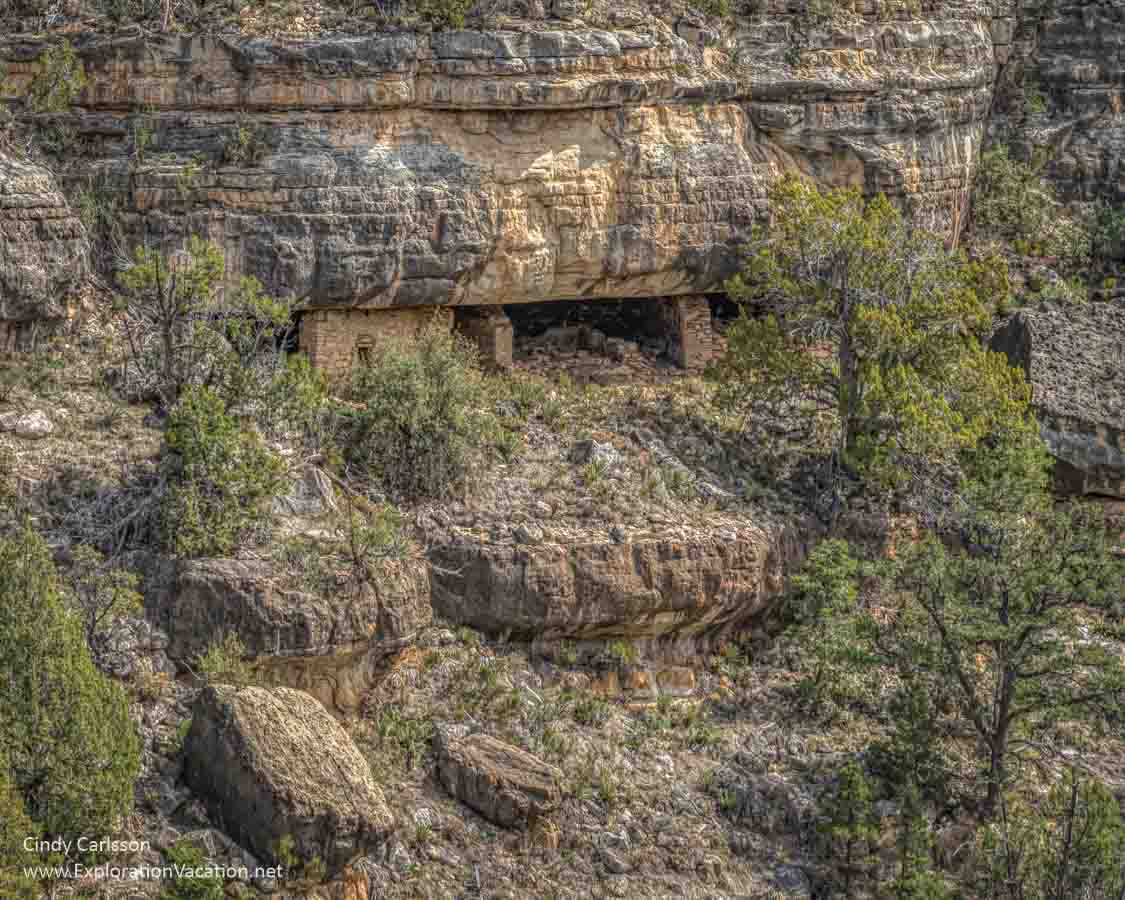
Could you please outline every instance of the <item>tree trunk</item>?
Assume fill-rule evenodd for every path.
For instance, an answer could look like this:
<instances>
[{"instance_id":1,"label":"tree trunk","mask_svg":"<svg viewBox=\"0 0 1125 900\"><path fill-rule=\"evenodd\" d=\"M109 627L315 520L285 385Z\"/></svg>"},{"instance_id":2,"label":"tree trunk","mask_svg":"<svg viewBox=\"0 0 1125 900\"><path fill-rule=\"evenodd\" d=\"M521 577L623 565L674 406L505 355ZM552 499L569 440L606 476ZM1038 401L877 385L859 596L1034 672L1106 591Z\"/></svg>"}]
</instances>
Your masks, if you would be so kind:
<instances>
[{"instance_id":1,"label":"tree trunk","mask_svg":"<svg viewBox=\"0 0 1125 900\"><path fill-rule=\"evenodd\" d=\"M849 320L845 317L839 348L840 380L840 411L842 435L841 440L843 455L845 459L854 451L860 428L858 417L859 394L858 383L858 360L852 343Z\"/></svg>"}]
</instances>

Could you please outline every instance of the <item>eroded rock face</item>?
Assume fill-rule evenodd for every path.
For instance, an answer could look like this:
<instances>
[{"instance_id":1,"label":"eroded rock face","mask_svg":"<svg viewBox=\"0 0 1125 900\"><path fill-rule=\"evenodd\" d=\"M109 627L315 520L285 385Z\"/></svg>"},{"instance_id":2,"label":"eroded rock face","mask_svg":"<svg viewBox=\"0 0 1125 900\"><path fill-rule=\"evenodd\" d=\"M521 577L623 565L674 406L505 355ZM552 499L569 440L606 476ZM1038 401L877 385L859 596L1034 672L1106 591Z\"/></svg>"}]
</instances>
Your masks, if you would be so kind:
<instances>
[{"instance_id":1,"label":"eroded rock face","mask_svg":"<svg viewBox=\"0 0 1125 900\"><path fill-rule=\"evenodd\" d=\"M388 564L378 585L339 585L334 589L304 591L285 586L270 564L239 560L202 560L167 564L151 580L145 594L150 616L169 634L168 653L171 659L190 663L228 631L237 634L270 680L309 691L328 705L347 710L358 706L382 659L406 645L417 630L430 622L429 585L423 561Z\"/></svg>"},{"instance_id":2,"label":"eroded rock face","mask_svg":"<svg viewBox=\"0 0 1125 900\"><path fill-rule=\"evenodd\" d=\"M883 190L903 200L920 222L956 234L991 97L994 69L991 5L978 0L933 3L915 16L865 3L827 23L771 0L754 15L723 23L686 20L660 7L600 28L559 19L512 21L503 31L393 32L294 42L199 36L73 35L90 80L71 119L89 153L67 169L74 188L93 175L101 190L122 200L124 229L136 241L199 231L224 245L231 275L254 274L274 293L302 296L310 306L405 306L515 302L588 297L646 297L716 290L739 263L738 249L764 211L767 186L785 170L803 171L825 183ZM0 45L13 92L26 88L41 44L14 39ZM149 147L137 150L134 125L153 135ZM185 179L191 157L202 163Z\"/></svg>"},{"instance_id":3,"label":"eroded rock face","mask_svg":"<svg viewBox=\"0 0 1125 900\"><path fill-rule=\"evenodd\" d=\"M337 871L357 856L375 850L394 830L394 820L364 758L345 731L317 700L301 691L283 688L210 686L197 699L185 745L185 781L207 804L209 813L229 835L260 858L278 863L277 846L283 837L292 837L294 853L306 862L318 856L331 871Z\"/></svg>"},{"instance_id":4,"label":"eroded rock face","mask_svg":"<svg viewBox=\"0 0 1125 900\"><path fill-rule=\"evenodd\" d=\"M462 737L439 731L435 739L438 777L449 794L465 803L493 823L507 828L523 828L557 807L561 801L562 774L559 769L518 748L485 734L475 734Z\"/></svg>"},{"instance_id":5,"label":"eroded rock face","mask_svg":"<svg viewBox=\"0 0 1125 900\"><path fill-rule=\"evenodd\" d=\"M21 342L33 323L60 319L66 315L68 295L80 285L87 272L87 245L84 228L65 200L49 171L39 165L0 154L0 351Z\"/></svg>"},{"instance_id":6,"label":"eroded rock face","mask_svg":"<svg viewBox=\"0 0 1125 900\"><path fill-rule=\"evenodd\" d=\"M1013 6L1011 51L1000 74L996 108L991 129L997 139L1023 146L1024 155L1046 164L1044 170L1066 199L1121 201L1122 195L1121 177L1125 172L1125 123L1122 119L1120 89L1125 69L1119 50L1125 31L1125 6L1105 0L1031 0Z\"/></svg>"},{"instance_id":7,"label":"eroded rock face","mask_svg":"<svg viewBox=\"0 0 1125 900\"><path fill-rule=\"evenodd\" d=\"M1033 399L1048 448L1058 461L1055 474L1066 488L1079 494L1097 494L1125 499L1125 308L1112 303L1093 303L1083 307L1045 307L1017 312L993 337L992 347L1006 353L1014 364L1023 368L1033 388Z\"/></svg>"},{"instance_id":8,"label":"eroded rock face","mask_svg":"<svg viewBox=\"0 0 1125 900\"><path fill-rule=\"evenodd\" d=\"M487 632L540 641L567 639L629 638L660 645L666 657L694 657L699 643L751 625L783 590L786 568L802 557L805 549L795 529L742 527L736 532L700 532L617 543L613 541L564 545L555 543L505 545L464 539L432 549L435 566L431 573L435 610L450 620Z\"/></svg>"}]
</instances>

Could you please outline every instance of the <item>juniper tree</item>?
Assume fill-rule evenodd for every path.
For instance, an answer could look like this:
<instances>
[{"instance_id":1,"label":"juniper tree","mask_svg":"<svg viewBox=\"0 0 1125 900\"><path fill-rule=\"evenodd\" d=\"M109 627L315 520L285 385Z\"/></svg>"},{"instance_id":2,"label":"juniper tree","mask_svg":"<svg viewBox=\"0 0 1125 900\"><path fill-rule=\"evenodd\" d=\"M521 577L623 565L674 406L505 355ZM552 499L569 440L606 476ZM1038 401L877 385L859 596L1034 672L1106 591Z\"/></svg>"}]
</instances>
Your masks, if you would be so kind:
<instances>
[{"instance_id":1,"label":"juniper tree","mask_svg":"<svg viewBox=\"0 0 1125 900\"><path fill-rule=\"evenodd\" d=\"M948 249L938 235L912 228L882 194L868 201L855 189L822 190L789 176L770 188L770 224L755 231L745 271L728 282L728 292L739 301L752 301L767 314L755 319L744 313L730 330L727 353L716 368L719 401L744 415L749 426L804 446L815 422L836 430L834 459L889 487L902 487L913 478L942 476L947 483L956 480L960 453L975 447L988 435L1030 429L1028 386L1004 356L987 351L981 340L990 326L990 302L1008 289L1006 268L998 258L970 262L963 253Z\"/></svg>"},{"instance_id":2,"label":"juniper tree","mask_svg":"<svg viewBox=\"0 0 1125 900\"><path fill-rule=\"evenodd\" d=\"M840 769L833 789L826 801L818 828L825 843L825 855L836 871L844 896L851 897L856 886L870 878L873 861L873 847L878 835L875 825L870 784L860 764L854 760L849 760Z\"/></svg>"},{"instance_id":3,"label":"juniper tree","mask_svg":"<svg viewBox=\"0 0 1125 900\"><path fill-rule=\"evenodd\" d=\"M207 387L220 393L227 403L240 402L244 407L256 401L278 373L283 371L284 354L277 350L291 324L293 301L275 299L265 294L258 280L246 276L233 285L225 285L225 265L220 248L193 235L179 253L166 253L157 248L139 247L132 260L125 260L117 279L122 291L118 301L118 319L126 349L125 390L130 396L154 400L167 412L189 386Z\"/></svg>"},{"instance_id":4,"label":"juniper tree","mask_svg":"<svg viewBox=\"0 0 1125 900\"><path fill-rule=\"evenodd\" d=\"M1118 900L1125 895L1125 828L1119 804L1110 789L1095 777L1069 766L1043 799L1031 799L1015 794L1003 797L996 820L978 835L977 854L969 870L974 895L999 900Z\"/></svg>"},{"instance_id":5,"label":"juniper tree","mask_svg":"<svg viewBox=\"0 0 1125 900\"><path fill-rule=\"evenodd\" d=\"M0 751L7 759L12 782L25 803L27 814L49 834L69 837L108 833L131 806L134 782L139 766L139 741L129 716L127 699L121 687L98 672L91 661L80 619L67 608L47 546L27 523L14 535L0 539Z\"/></svg>"},{"instance_id":6,"label":"juniper tree","mask_svg":"<svg viewBox=\"0 0 1125 900\"><path fill-rule=\"evenodd\" d=\"M1117 555L1101 509L1078 501L1055 505L1041 489L1040 480L997 474L1002 468L1038 472L1046 467L1025 458L1031 451L998 451L977 467L990 475L965 492L957 531L940 537L932 532L896 548L894 558L873 567L867 588L850 608L827 607L825 627L837 631L836 645L847 649L835 657L835 664L882 678L892 670L902 684L942 700L973 736L981 778L965 799L984 821L992 817L1009 780L1011 755L1031 742L1049 746L1052 724L1082 719L1109 721L1125 712L1125 667L1117 650L1123 633L1117 610L1125 593L1125 560ZM828 582L854 577L840 565L824 568L820 577Z\"/></svg>"}]
</instances>

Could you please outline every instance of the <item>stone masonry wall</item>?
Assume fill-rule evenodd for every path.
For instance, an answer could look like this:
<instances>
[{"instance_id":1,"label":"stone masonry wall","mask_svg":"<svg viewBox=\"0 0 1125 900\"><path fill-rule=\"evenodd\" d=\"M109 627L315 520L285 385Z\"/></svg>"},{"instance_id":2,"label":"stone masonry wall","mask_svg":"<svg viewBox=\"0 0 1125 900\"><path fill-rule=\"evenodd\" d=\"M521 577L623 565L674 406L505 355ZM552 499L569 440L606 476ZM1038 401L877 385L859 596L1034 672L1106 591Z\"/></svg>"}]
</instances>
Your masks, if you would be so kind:
<instances>
[{"instance_id":1,"label":"stone masonry wall","mask_svg":"<svg viewBox=\"0 0 1125 900\"><path fill-rule=\"evenodd\" d=\"M512 323L501 306L493 307L475 307L457 308L455 315L455 324L458 331L475 343L480 353L482 362L488 366L503 369L511 368L513 360L513 345L514 331Z\"/></svg>"},{"instance_id":2,"label":"stone masonry wall","mask_svg":"<svg viewBox=\"0 0 1125 900\"><path fill-rule=\"evenodd\" d=\"M453 313L451 308L423 308L383 310L357 310L337 309L312 311L301 316L299 335L299 349L308 355L311 363L332 378L344 375L358 358L369 352L377 352L378 346L388 340L412 338L429 325L434 324L447 329L452 329Z\"/></svg>"},{"instance_id":3,"label":"stone masonry wall","mask_svg":"<svg viewBox=\"0 0 1125 900\"><path fill-rule=\"evenodd\" d=\"M705 294L671 298L662 302L659 308L661 317L665 324L669 338L675 342L675 357L678 364L687 370L700 370L710 362L714 354L714 333L709 301Z\"/></svg>"}]
</instances>

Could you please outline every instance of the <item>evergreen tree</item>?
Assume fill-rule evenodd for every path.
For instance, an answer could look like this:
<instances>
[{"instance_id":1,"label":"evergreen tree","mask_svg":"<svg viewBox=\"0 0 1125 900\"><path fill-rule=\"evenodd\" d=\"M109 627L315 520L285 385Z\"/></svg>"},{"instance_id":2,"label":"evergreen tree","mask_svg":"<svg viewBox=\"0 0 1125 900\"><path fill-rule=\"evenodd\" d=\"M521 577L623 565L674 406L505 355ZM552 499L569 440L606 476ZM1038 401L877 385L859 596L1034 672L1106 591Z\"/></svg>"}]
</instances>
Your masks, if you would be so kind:
<instances>
[{"instance_id":1,"label":"evergreen tree","mask_svg":"<svg viewBox=\"0 0 1125 900\"><path fill-rule=\"evenodd\" d=\"M826 855L836 871L844 896L851 897L859 884L869 879L873 858L872 848L877 836L874 820L870 783L858 762L850 760L839 771L835 787L828 799L819 829L825 841Z\"/></svg>"},{"instance_id":2,"label":"evergreen tree","mask_svg":"<svg viewBox=\"0 0 1125 900\"><path fill-rule=\"evenodd\" d=\"M813 428L834 420L837 433L835 459L882 484L900 489L913 481L956 483L961 453L976 447L985 436L1034 430L1028 412L1029 390L1020 373L980 343L990 324L990 303L1008 291L1006 268L997 257L970 263L962 253L948 250L937 235L913 229L883 195L867 202L857 190L822 190L789 176L771 187L769 227L755 233L754 249L744 273L727 284L735 299L757 301L769 314L759 320L743 315L729 332L728 352L716 369L719 402L746 415L747 424L807 445Z\"/></svg>"},{"instance_id":3,"label":"evergreen tree","mask_svg":"<svg viewBox=\"0 0 1125 900\"><path fill-rule=\"evenodd\" d=\"M1016 449L983 454L975 466L985 474L1007 464L1014 474L990 477L965 491L957 533L945 541L931 533L896 551L869 594L847 609L832 608L833 620L824 627L841 629L851 647L838 663L856 668L889 667L911 689L948 700L951 714L973 730L983 782L972 803L983 820L991 818L1007 785L1011 743L1017 735L1035 733L1039 741L1048 741L1052 723L1087 718L1107 720L1125 713L1125 666L1114 648L1123 635L1116 609L1125 593L1125 560L1118 557L1102 511L1093 505L1074 502L1055 506L1039 488L1037 456Z\"/></svg>"},{"instance_id":4,"label":"evergreen tree","mask_svg":"<svg viewBox=\"0 0 1125 900\"><path fill-rule=\"evenodd\" d=\"M912 782L907 782L901 794L897 841L898 873L891 887L891 896L896 900L947 900L951 893L944 880L935 870L933 863L933 844L930 825L926 818L921 792Z\"/></svg>"},{"instance_id":5,"label":"evergreen tree","mask_svg":"<svg viewBox=\"0 0 1125 900\"><path fill-rule=\"evenodd\" d=\"M41 895L35 880L24 873L25 868L43 863L39 857L26 849L25 841L39 837L39 830L26 814L22 798L13 785L6 759L0 754L0 896L9 900L35 900Z\"/></svg>"},{"instance_id":6,"label":"evergreen tree","mask_svg":"<svg viewBox=\"0 0 1125 900\"><path fill-rule=\"evenodd\" d=\"M134 781L139 765L139 740L129 717L127 698L121 687L98 672L91 661L81 621L66 607L50 555L42 539L26 523L18 533L0 540L0 750L7 758L13 785L25 802L27 814L49 834L67 837L107 833L131 805Z\"/></svg>"}]
</instances>

